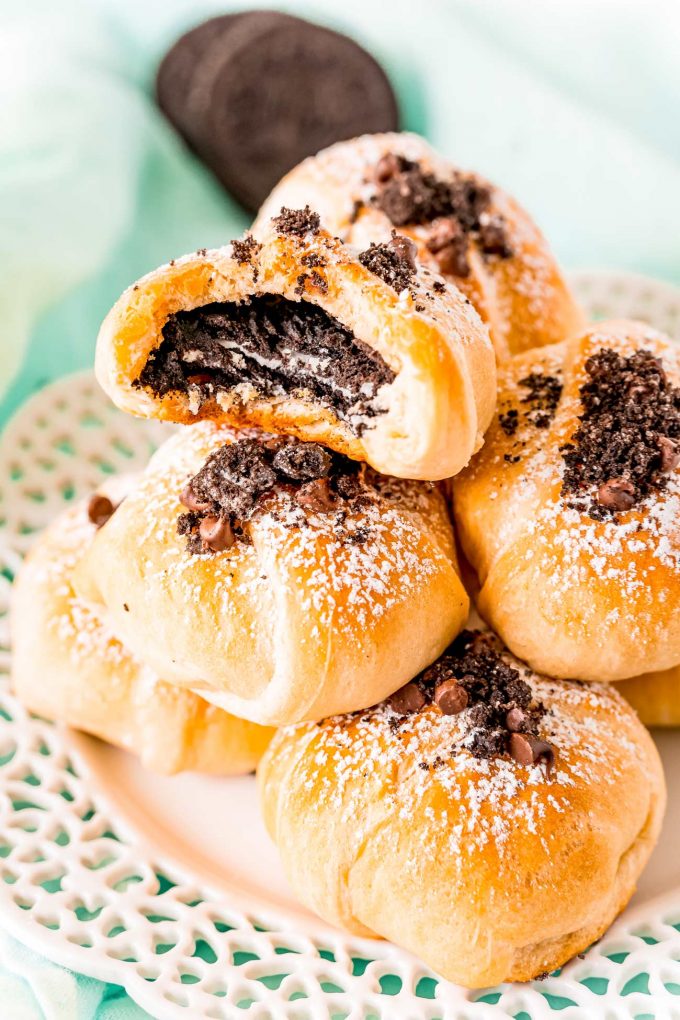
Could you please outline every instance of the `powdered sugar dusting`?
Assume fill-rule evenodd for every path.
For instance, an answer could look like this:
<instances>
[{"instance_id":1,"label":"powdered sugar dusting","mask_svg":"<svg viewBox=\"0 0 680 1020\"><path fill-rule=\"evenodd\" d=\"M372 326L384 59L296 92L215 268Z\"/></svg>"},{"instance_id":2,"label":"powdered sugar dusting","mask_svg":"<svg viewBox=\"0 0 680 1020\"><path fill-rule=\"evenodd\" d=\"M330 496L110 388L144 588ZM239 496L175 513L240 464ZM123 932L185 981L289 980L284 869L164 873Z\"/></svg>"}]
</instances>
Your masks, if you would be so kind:
<instances>
[{"instance_id":1,"label":"powdered sugar dusting","mask_svg":"<svg viewBox=\"0 0 680 1020\"><path fill-rule=\"evenodd\" d=\"M96 533L96 527L88 519L86 501L61 515L53 527L56 538L49 534L39 541L52 544L49 557L41 550L39 563L35 564L33 577L35 584L45 588L58 602L61 611L55 612L43 623L54 633L59 643L76 667L94 658L103 659L113 665L134 661L131 655L115 637L102 618L102 607L92 605L75 594L72 584L73 574Z\"/></svg>"},{"instance_id":2,"label":"powdered sugar dusting","mask_svg":"<svg viewBox=\"0 0 680 1020\"><path fill-rule=\"evenodd\" d=\"M493 843L500 855L513 834L531 832L548 848L550 825L543 825L548 812L567 815L585 787L596 788L597 798L607 798L633 760L644 770L647 766L634 735L638 720L611 686L555 681L536 675L504 650L503 659L519 671L546 710L538 734L555 748L554 769L548 773L544 765L524 766L507 757L476 759L464 744L470 729L469 708L456 715L443 715L433 704L409 716L398 716L386 702L364 712L334 717L319 724L306 723L283 730L283 736L295 740L301 753L295 755L300 782L319 793L309 810L321 813L328 809L341 813L340 821L359 829L379 786L382 816L410 818L416 811L424 816L418 855L433 857L445 848L454 862Z\"/></svg>"},{"instance_id":3,"label":"powdered sugar dusting","mask_svg":"<svg viewBox=\"0 0 680 1020\"><path fill-rule=\"evenodd\" d=\"M231 615L238 611L239 595L251 595L259 588L269 589L268 558L276 554L277 591L292 591L301 612L312 612L309 639L323 626L348 633L367 626L399 603L412 598L434 574L450 562L450 534L440 494L433 485L373 476L376 496L374 503L348 513L339 530L335 513L304 515L287 493L275 493L245 526L253 544L238 543L226 552L206 556L189 553L176 530L177 517L183 510L178 497L187 482L216 448L243 435L226 426L205 422L185 427L156 454L137 491L130 497L127 511L139 514L143 523L136 540L141 558L150 542L154 547L154 562L143 560L143 571L150 588L169 587L188 605L205 599L206 572L201 566L209 559L210 601L217 602L220 614ZM366 535L360 542L351 539L360 531Z\"/></svg>"},{"instance_id":4,"label":"powdered sugar dusting","mask_svg":"<svg viewBox=\"0 0 680 1020\"><path fill-rule=\"evenodd\" d=\"M604 326L589 333L586 350L579 350L578 363L568 377L555 419L549 429L537 429L522 411L522 388L517 381L532 372L559 376L571 349L561 344L536 352L531 363L527 357L505 369L500 378L499 413L512 407L520 410L517 432L508 437L495 422L485 447L458 484L464 497L468 484L488 486L487 495L500 518L493 542L497 554L521 538L526 546L525 560L540 559L541 571L551 578L556 601L575 587L604 582L625 597L620 608L613 608L608 622L613 623L620 614L632 628L646 627L652 618L657 591L664 576L668 585L680 572L680 469L669 475L666 487L650 494L631 510L604 521L593 521L585 512L569 507L570 497L561 493L565 466L560 447L571 438L583 410L578 391L585 378L583 366L588 356L605 346L627 356L638 347L648 348L661 357L670 378L679 380L678 354L652 330L632 341L623 329L611 330ZM596 494L594 489L583 493L584 500Z\"/></svg>"}]
</instances>

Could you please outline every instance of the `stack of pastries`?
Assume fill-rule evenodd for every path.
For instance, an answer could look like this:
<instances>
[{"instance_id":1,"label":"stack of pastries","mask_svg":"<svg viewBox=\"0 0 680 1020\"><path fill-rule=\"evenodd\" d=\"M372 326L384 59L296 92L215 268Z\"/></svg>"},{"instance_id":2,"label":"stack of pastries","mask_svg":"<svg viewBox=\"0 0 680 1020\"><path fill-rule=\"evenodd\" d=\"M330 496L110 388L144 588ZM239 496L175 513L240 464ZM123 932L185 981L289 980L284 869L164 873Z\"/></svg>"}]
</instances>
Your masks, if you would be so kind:
<instances>
[{"instance_id":1,"label":"stack of pastries","mask_svg":"<svg viewBox=\"0 0 680 1020\"><path fill-rule=\"evenodd\" d=\"M628 900L658 838L666 790L656 747L618 685L650 724L675 724L680 714L680 362L668 339L639 322L586 323L542 236L520 205L491 184L444 161L415 135L387 134L343 142L306 161L281 180L244 238L175 260L130 287L107 316L99 336L95 369L105 391L124 412L181 423L141 476L117 481L63 516L38 540L15 584L13 684L27 706L137 752L150 768L234 774L258 769L261 810L297 895L324 918L356 934L387 937L413 951L445 977L469 987L531 978L554 969L598 939ZM468 626L471 599L485 624Z\"/></svg>"}]
</instances>

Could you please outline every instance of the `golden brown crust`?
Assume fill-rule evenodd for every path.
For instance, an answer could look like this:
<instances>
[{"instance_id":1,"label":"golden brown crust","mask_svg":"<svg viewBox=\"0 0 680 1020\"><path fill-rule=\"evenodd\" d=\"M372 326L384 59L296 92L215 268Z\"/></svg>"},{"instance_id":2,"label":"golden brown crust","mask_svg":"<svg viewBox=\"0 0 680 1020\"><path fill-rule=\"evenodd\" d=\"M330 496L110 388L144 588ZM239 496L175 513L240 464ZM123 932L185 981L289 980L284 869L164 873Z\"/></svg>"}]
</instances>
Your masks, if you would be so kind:
<instances>
[{"instance_id":1,"label":"golden brown crust","mask_svg":"<svg viewBox=\"0 0 680 1020\"><path fill-rule=\"evenodd\" d=\"M239 263L231 246L187 256L150 273L122 295L103 323L97 343L96 370L100 384L116 404L128 413L186 423L208 419L239 426L250 425L317 441L359 460L364 460L383 473L409 478L440 479L456 473L479 447L495 406L495 365L488 333L473 308L453 286L440 293L432 289L434 274L420 267L410 288L399 293L357 261L356 253L323 231L302 236L283 235L271 224L261 231L262 248L253 252L248 262ZM242 387L200 404L197 394L172 392L161 398L133 385L152 351L161 343L161 328L172 313L216 302L243 302L254 294L278 294L295 301L310 301L324 309L381 356L397 377L380 388L377 399L381 410L359 434L329 408L306 396L266 398ZM308 278L300 295L300 277L310 275L301 259L312 255L324 261L316 271L323 284L319 287Z\"/></svg>"},{"instance_id":2,"label":"golden brown crust","mask_svg":"<svg viewBox=\"0 0 680 1020\"><path fill-rule=\"evenodd\" d=\"M665 337L643 324L611 321L591 327L581 338L514 357L500 372L498 410L479 455L453 483L455 519L464 554L475 571L480 589L477 601L479 611L513 651L543 673L567 678L616 681L648 671L668 669L680 661L680 532L677 524L680 507L680 469L672 473L665 489L651 495L613 521L595 521L579 510L570 509L561 491L564 462L560 448L574 435L582 409L579 390L586 378L584 365L590 355L605 347L626 355L643 348L661 357L668 376L678 386L680 375L677 352ZM554 419L547 428L536 428L524 414L526 391L519 382L533 372L561 377L564 388ZM506 434L499 418L513 407L519 410L519 427L513 435Z\"/></svg>"},{"instance_id":3,"label":"golden brown crust","mask_svg":"<svg viewBox=\"0 0 680 1020\"><path fill-rule=\"evenodd\" d=\"M636 711L640 719L646 726L653 727L675 728L680 726L680 664L665 670L648 673L625 680L617 684L617 688Z\"/></svg>"},{"instance_id":4,"label":"golden brown crust","mask_svg":"<svg viewBox=\"0 0 680 1020\"><path fill-rule=\"evenodd\" d=\"M191 555L177 529L181 491L213 451L238 437L232 429L207 422L182 429L159 450L135 491L100 531L86 556L78 582L80 591L105 604L116 633L162 675L173 682L192 688L229 711L262 724L282 724L361 707L381 699L436 657L464 625L469 603L457 572L451 525L443 497L434 484L378 478L371 504L351 511L346 524L367 529L366 542L354 543L337 532L334 514L313 515L305 526L292 525L287 494L276 493L247 526L252 543L237 542L230 550L213 555Z\"/></svg>"},{"instance_id":5,"label":"golden brown crust","mask_svg":"<svg viewBox=\"0 0 680 1020\"><path fill-rule=\"evenodd\" d=\"M189 691L178 688L159 679L118 641L102 619L101 608L76 597L71 578L96 531L88 519L85 503L66 510L37 540L18 575L13 592L12 615L12 682L16 694L31 711L90 733L138 755L145 767L167 774L187 769L220 775L235 775L253 771L274 731L232 716ZM120 498L132 484L116 478L116 492Z\"/></svg>"},{"instance_id":6,"label":"golden brown crust","mask_svg":"<svg viewBox=\"0 0 680 1020\"><path fill-rule=\"evenodd\" d=\"M470 249L470 272L467 277L445 274L472 302L488 326L499 360L528 349L557 342L581 329L585 321L540 230L516 201L476 174L470 174L481 186L491 186L490 215L503 215L513 256L484 258L473 242ZM294 207L308 203L319 212L325 226L344 240L364 249L370 243L388 239L393 226L380 210L365 203L373 193L371 177L380 158L390 152L418 162L427 171L444 180L449 179L455 167L437 154L422 138L405 132L365 136L339 143L302 162L279 183L263 205L253 228L256 235L269 217L275 215L282 206ZM417 242L420 259L437 271L437 261L426 248L427 227L406 225L397 229Z\"/></svg>"},{"instance_id":7,"label":"golden brown crust","mask_svg":"<svg viewBox=\"0 0 680 1020\"><path fill-rule=\"evenodd\" d=\"M510 980L527 980L558 967L601 935L628 900L658 837L665 801L663 773L654 744L631 710L612 687L552 681L522 673L548 711L541 733L555 748L554 768L520 765L507 757L479 760L459 745L467 713L445 717L433 704L399 722L388 707L282 730L276 735L257 772L265 823L281 854L287 876L300 899L327 920L357 934L386 936L417 954L444 977L471 988Z\"/></svg>"}]
</instances>

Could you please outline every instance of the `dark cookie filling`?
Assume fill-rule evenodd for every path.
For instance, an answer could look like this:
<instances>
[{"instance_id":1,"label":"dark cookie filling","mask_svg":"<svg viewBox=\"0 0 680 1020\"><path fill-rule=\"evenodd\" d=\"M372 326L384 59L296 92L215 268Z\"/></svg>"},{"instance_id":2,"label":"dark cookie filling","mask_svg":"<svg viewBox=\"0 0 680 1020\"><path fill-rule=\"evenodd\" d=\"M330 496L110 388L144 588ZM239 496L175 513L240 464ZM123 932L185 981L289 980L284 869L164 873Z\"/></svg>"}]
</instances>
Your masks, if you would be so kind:
<instances>
[{"instance_id":1,"label":"dark cookie filling","mask_svg":"<svg viewBox=\"0 0 680 1020\"><path fill-rule=\"evenodd\" d=\"M529 392L521 398L520 403L527 406L523 416L537 428L547 428L553 419L562 394L563 385L559 377L538 373L532 373L517 384ZM516 408L511 408L499 414L499 423L503 431L510 436L514 435L519 427L520 419L520 411Z\"/></svg>"},{"instance_id":2,"label":"dark cookie filling","mask_svg":"<svg viewBox=\"0 0 680 1020\"><path fill-rule=\"evenodd\" d=\"M380 413L374 403L379 387L394 380L395 374L376 351L354 336L338 321L321 308L309 302L297 302L272 295L257 295L245 303L215 303L171 315L163 327L161 344L150 356L134 385L148 388L158 397L173 391L185 393L196 386L204 400L221 390L228 390L248 382L263 396L309 395L334 411L338 417L353 424L358 432L365 424L355 420Z\"/></svg>"},{"instance_id":3,"label":"dark cookie filling","mask_svg":"<svg viewBox=\"0 0 680 1020\"><path fill-rule=\"evenodd\" d=\"M318 234L320 227L320 217L318 213L312 211L308 205L302 210L298 209L294 210L282 207L280 214L272 220L279 234L284 235L303 237L307 233L314 235Z\"/></svg>"},{"instance_id":4,"label":"dark cookie filling","mask_svg":"<svg viewBox=\"0 0 680 1020\"><path fill-rule=\"evenodd\" d=\"M399 235L393 230L391 240L381 244L370 243L370 247L358 255L359 262L399 293L408 288L414 281L416 274L416 244L408 238Z\"/></svg>"},{"instance_id":5,"label":"dark cookie filling","mask_svg":"<svg viewBox=\"0 0 680 1020\"><path fill-rule=\"evenodd\" d=\"M554 751L550 744L538 737L539 726L546 713L544 706L534 700L532 691L517 669L507 663L500 653L498 642L489 634L467 630L462 632L438 660L390 698L387 703L395 714L394 727L399 729L400 719L432 703L444 714L457 714L466 710L469 732L460 746L479 758L491 758L507 754L522 764L544 763L549 772L554 759ZM454 745L451 753L456 753L459 745Z\"/></svg>"},{"instance_id":6,"label":"dark cookie filling","mask_svg":"<svg viewBox=\"0 0 680 1020\"><path fill-rule=\"evenodd\" d=\"M474 241L485 256L511 257L512 253L504 218L489 212L492 194L490 188L463 174L455 172L449 180L443 181L423 169L420 164L402 156L390 153L382 157L375 168L376 192L371 200L389 219L394 226L432 224L427 246L436 257L441 271L464 277L469 274L468 248L470 240Z\"/></svg>"},{"instance_id":7,"label":"dark cookie filling","mask_svg":"<svg viewBox=\"0 0 680 1020\"><path fill-rule=\"evenodd\" d=\"M612 350L603 348L587 360L585 367L589 379L579 388L583 409L579 427L568 444L561 448L565 464L562 492L569 497L568 506L586 513L595 520L605 520L633 507L652 492L663 490L670 474L680 463L680 389L672 387L659 359L648 350L638 350L627 358Z\"/></svg>"},{"instance_id":8,"label":"dark cookie filling","mask_svg":"<svg viewBox=\"0 0 680 1020\"><path fill-rule=\"evenodd\" d=\"M346 541L363 543L369 535L365 526L349 528L345 519L348 510L357 509L372 500L369 486L365 483L363 466L316 443L306 443L290 437L264 436L256 438L245 438L217 449L186 486L179 499L188 511L178 518L178 533L187 536L187 550L192 553L218 552L230 548L237 540L248 541L245 525L271 494L282 491L289 495L291 512L286 516L291 527L304 526L310 513L335 514L334 524Z\"/></svg>"}]
</instances>

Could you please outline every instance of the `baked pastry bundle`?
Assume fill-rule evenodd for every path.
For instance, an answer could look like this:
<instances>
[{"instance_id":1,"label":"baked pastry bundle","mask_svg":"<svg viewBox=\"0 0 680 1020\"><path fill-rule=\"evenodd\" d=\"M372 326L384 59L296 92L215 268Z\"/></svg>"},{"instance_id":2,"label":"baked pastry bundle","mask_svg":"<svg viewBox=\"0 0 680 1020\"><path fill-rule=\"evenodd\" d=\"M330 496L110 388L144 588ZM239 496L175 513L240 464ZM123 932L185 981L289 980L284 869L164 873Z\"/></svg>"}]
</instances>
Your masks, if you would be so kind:
<instances>
[{"instance_id":1,"label":"baked pastry bundle","mask_svg":"<svg viewBox=\"0 0 680 1020\"><path fill-rule=\"evenodd\" d=\"M84 556L76 581L79 592L105 606L108 619L127 646L167 680L191 688L228 711L258 723L280 725L374 704L433 660L464 626L470 603L458 574L452 529L443 495L435 484L389 478L316 444L203 422L182 428L159 449L132 493L95 537Z\"/></svg>"},{"instance_id":2,"label":"baked pastry bundle","mask_svg":"<svg viewBox=\"0 0 680 1020\"><path fill-rule=\"evenodd\" d=\"M455 520L463 551L476 576L478 610L514 653L545 674L571 679L615 681L680 665L680 364L676 347L665 337L644 324L622 321L597 324L575 339L517 356L501 368L497 413L478 456L453 483Z\"/></svg>"},{"instance_id":3,"label":"baked pastry bundle","mask_svg":"<svg viewBox=\"0 0 680 1020\"><path fill-rule=\"evenodd\" d=\"M397 237L361 252L348 248L320 227L318 214L308 208L282 209L262 228L258 242L251 235L220 249L199 252L171 262L140 280L123 294L103 323L97 343L96 372L102 387L119 407L133 414L187 423L205 419L285 433L321 443L390 475L430 480L447 478L463 468L479 445L493 413L496 389L494 356L486 329L462 294L415 260L409 240Z\"/></svg>"},{"instance_id":4,"label":"baked pastry bundle","mask_svg":"<svg viewBox=\"0 0 680 1020\"><path fill-rule=\"evenodd\" d=\"M385 133L365 136L336 144L303 162L284 177L265 201L253 229L257 236L281 206L294 207L308 204L320 214L322 225L345 241L361 248L386 242L395 230L415 241L419 260L462 290L487 324L498 358L558 341L582 328L584 319L540 230L516 200L475 173L464 172L434 151L421 137L406 133Z\"/></svg>"},{"instance_id":5,"label":"baked pastry bundle","mask_svg":"<svg viewBox=\"0 0 680 1020\"><path fill-rule=\"evenodd\" d=\"M274 731L225 713L193 693L163 681L115 637L99 607L76 596L72 581L96 534L117 503L134 487L134 479L121 477L87 501L69 508L38 538L18 576L14 589L12 609L12 682L16 694L30 710L92 734L136 754L147 768L163 773L191 770L222 775L236 775L253 771Z\"/></svg>"},{"instance_id":6,"label":"baked pastry bundle","mask_svg":"<svg viewBox=\"0 0 680 1020\"><path fill-rule=\"evenodd\" d=\"M666 799L660 759L649 735L614 687L551 680L526 669L489 635L467 631L434 664L386 702L368 710L279 730L257 770L266 826L280 852L288 878L300 899L324 918L358 935L382 935L413 951L446 978L472 988L509 980L526 980L556 968L598 939L629 899L658 835Z\"/></svg>"},{"instance_id":7,"label":"baked pastry bundle","mask_svg":"<svg viewBox=\"0 0 680 1020\"><path fill-rule=\"evenodd\" d=\"M658 836L666 793L658 754L635 713L608 681L616 679L650 724L680 721L675 695L680 665L680 375L678 355L664 337L642 324L613 321L588 328L539 230L514 200L476 175L460 172L413 135L384 134L342 143L302 163L277 186L243 239L173 261L129 287L106 318L98 339L95 371L105 391L124 412L181 424L125 495L71 510L42 537L20 575L15 596L15 687L30 707L132 749L154 768L234 773L251 769L271 739L257 774L264 817L299 897L326 919L358 934L394 938L448 978L471 987L535 976L558 966L596 940L628 900ZM463 576L492 632L464 631L470 602L458 565L459 539Z\"/></svg>"},{"instance_id":8,"label":"baked pastry bundle","mask_svg":"<svg viewBox=\"0 0 680 1020\"><path fill-rule=\"evenodd\" d=\"M641 721L648 727L676 728L680 726L680 664L668 669L649 673L623 680L616 687L636 711Z\"/></svg>"}]
</instances>

